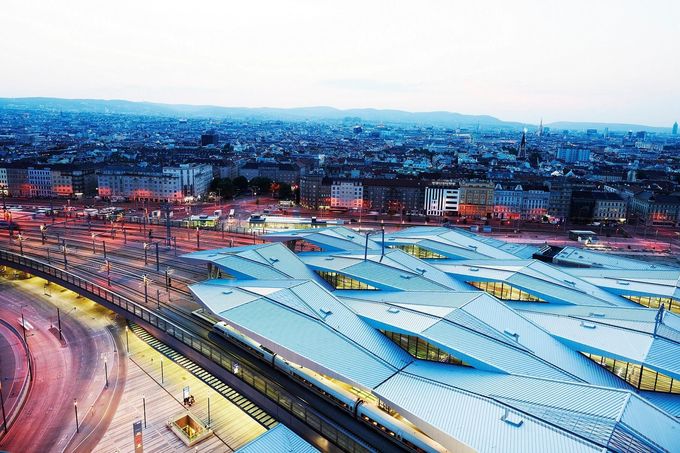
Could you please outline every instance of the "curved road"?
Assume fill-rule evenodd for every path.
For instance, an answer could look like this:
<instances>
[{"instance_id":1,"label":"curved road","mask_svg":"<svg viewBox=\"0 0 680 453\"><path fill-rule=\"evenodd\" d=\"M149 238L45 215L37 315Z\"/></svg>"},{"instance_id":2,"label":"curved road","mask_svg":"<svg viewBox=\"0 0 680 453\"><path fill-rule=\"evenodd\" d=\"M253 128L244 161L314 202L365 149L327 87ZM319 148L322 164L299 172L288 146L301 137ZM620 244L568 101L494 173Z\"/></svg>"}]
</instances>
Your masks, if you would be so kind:
<instances>
[{"instance_id":1,"label":"curved road","mask_svg":"<svg viewBox=\"0 0 680 453\"><path fill-rule=\"evenodd\" d=\"M4 307L0 307L0 318L3 322L0 325L0 379L2 382L2 396L4 400L4 407L6 418L10 425L14 412L18 410L18 406L20 403L20 398L29 384L28 377L28 362L21 343L21 339L17 337L18 329L15 332L3 323L13 324L9 321L16 318L21 315ZM0 430L0 437L4 433Z\"/></svg>"},{"instance_id":2,"label":"curved road","mask_svg":"<svg viewBox=\"0 0 680 453\"><path fill-rule=\"evenodd\" d=\"M106 327L114 324L109 312L90 301L76 298L70 293L51 284L52 296L47 296L43 294L42 280L34 279L6 284L0 294L0 305L16 313L23 311L26 321L34 327L27 332L27 338L34 365L34 381L25 404L8 434L0 443L0 449L20 453L54 451L64 451L73 441L75 448L80 442L80 436L86 436L90 439L100 438L108 425L107 421L111 406L117 406L116 389L124 385L124 373L120 376L118 369L117 350L112 334ZM61 309L61 322L64 341L59 341L55 305ZM104 371L104 355L107 359L111 386L106 390ZM74 399L78 400L78 414L81 427L80 432L76 434ZM20 315L8 321L15 321Z\"/></svg>"}]
</instances>

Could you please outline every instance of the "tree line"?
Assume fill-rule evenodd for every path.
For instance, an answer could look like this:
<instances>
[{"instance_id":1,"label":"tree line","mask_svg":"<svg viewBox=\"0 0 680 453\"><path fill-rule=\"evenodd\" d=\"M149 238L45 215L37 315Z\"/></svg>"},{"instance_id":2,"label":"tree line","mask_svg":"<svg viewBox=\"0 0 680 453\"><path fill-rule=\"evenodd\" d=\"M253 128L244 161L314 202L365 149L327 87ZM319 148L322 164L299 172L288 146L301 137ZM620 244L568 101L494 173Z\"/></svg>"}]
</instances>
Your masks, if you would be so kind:
<instances>
[{"instance_id":1,"label":"tree line","mask_svg":"<svg viewBox=\"0 0 680 453\"><path fill-rule=\"evenodd\" d=\"M250 193L257 195L269 195L284 200L290 200L296 198L292 187L289 183L280 181L274 181L266 177L253 177L250 181L242 175L235 178L216 178L211 182L210 191L223 198L231 198L239 194Z\"/></svg>"}]
</instances>

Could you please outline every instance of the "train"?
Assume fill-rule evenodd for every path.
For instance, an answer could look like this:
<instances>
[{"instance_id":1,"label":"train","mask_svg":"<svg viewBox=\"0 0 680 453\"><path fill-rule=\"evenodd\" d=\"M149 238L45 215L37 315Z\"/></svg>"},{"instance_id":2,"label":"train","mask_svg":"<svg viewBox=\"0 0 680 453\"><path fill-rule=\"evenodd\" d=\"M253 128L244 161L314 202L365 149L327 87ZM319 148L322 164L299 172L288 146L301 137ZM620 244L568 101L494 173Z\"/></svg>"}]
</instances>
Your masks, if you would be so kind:
<instances>
[{"instance_id":1,"label":"train","mask_svg":"<svg viewBox=\"0 0 680 453\"><path fill-rule=\"evenodd\" d=\"M275 368L291 376L353 416L389 437L395 439L409 449L419 453L445 453L449 451L433 440L397 419L391 416L374 404L366 401L317 373L303 367L290 363L271 350L243 334L224 321L218 321L213 326L213 332L231 342Z\"/></svg>"}]
</instances>

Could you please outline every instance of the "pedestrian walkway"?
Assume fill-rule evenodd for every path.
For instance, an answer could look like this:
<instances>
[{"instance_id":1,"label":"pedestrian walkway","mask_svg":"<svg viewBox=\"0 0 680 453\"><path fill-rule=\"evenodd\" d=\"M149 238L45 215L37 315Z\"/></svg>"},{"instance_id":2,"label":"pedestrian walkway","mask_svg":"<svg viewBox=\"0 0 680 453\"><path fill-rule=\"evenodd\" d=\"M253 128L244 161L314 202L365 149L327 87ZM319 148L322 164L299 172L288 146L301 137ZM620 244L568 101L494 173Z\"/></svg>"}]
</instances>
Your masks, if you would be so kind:
<instances>
[{"instance_id":1,"label":"pedestrian walkway","mask_svg":"<svg viewBox=\"0 0 680 453\"><path fill-rule=\"evenodd\" d=\"M225 452L237 450L266 431L263 425L190 372L162 355L130 331L122 332L130 350L126 385L120 405L106 433L94 451L108 453L133 451L133 422L146 420L146 426L143 430L144 452ZM189 448L166 427L170 418L188 412L208 425L208 398L210 402L210 426L215 435L193 447ZM188 408L183 405L183 390L187 385L196 402Z\"/></svg>"},{"instance_id":2,"label":"pedestrian walkway","mask_svg":"<svg viewBox=\"0 0 680 453\"><path fill-rule=\"evenodd\" d=\"M171 360L184 368L200 379L251 416L266 428L270 429L277 425L277 421L267 413L252 402L224 383L207 371L195 363L161 342L137 325L133 324L131 328L136 335Z\"/></svg>"}]
</instances>

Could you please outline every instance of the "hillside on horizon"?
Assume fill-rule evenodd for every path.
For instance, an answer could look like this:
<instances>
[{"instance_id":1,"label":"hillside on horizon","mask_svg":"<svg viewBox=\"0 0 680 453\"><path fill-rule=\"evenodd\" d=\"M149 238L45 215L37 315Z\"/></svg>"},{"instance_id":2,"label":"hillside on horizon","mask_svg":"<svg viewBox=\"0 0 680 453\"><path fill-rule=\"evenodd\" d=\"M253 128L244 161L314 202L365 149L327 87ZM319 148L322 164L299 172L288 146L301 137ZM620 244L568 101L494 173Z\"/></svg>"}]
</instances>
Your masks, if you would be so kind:
<instances>
[{"instance_id":1,"label":"hillside on horizon","mask_svg":"<svg viewBox=\"0 0 680 453\"><path fill-rule=\"evenodd\" d=\"M444 126L453 128L464 127L482 127L500 129L521 129L525 127L536 128L538 124L505 121L489 115L470 115L445 111L417 112L389 109L357 108L353 109L342 109L326 106L302 107L295 108L243 107L229 107L208 105L172 104L118 100L86 99L71 99L44 97L26 97L24 98L0 98L0 109L87 112L103 114L122 114L198 118L263 119L297 121L341 121L349 118L370 123L414 124L423 125ZM577 122L561 121L543 125L555 129L583 130L588 129L603 130L606 126L611 131L632 131L670 132L670 127L657 127L633 124L594 122Z\"/></svg>"}]
</instances>

